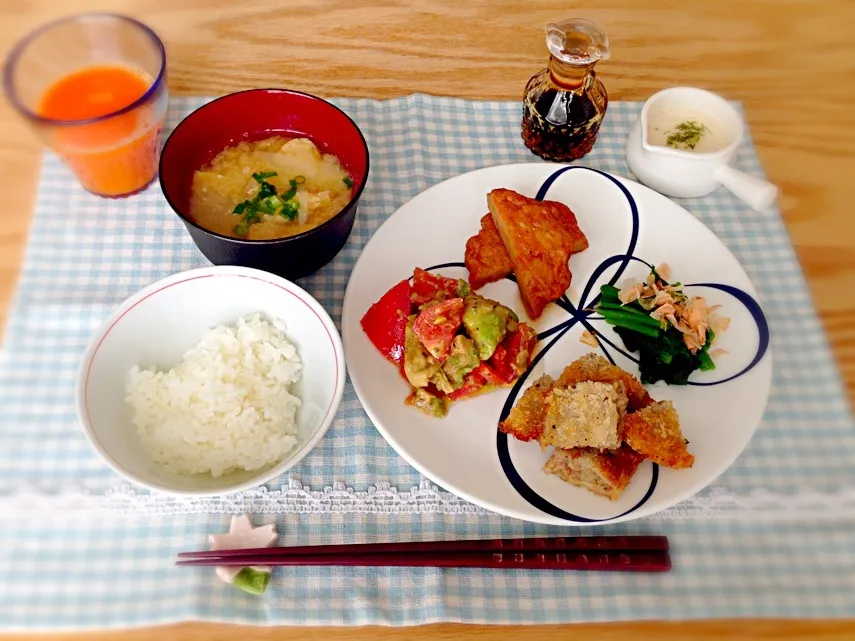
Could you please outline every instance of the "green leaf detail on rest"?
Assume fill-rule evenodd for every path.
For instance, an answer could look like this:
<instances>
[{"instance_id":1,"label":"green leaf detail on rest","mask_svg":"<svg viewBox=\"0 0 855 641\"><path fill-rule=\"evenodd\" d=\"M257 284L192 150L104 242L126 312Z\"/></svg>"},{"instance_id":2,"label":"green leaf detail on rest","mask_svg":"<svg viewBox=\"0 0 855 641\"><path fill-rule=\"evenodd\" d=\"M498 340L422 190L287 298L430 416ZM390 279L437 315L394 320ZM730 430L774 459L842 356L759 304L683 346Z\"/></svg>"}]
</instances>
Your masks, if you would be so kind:
<instances>
[{"instance_id":1,"label":"green leaf detail on rest","mask_svg":"<svg viewBox=\"0 0 855 641\"><path fill-rule=\"evenodd\" d=\"M234 579L233 584L240 589L252 595L261 595L266 589L270 580L271 573L257 570L251 567L246 567L241 569Z\"/></svg>"}]
</instances>

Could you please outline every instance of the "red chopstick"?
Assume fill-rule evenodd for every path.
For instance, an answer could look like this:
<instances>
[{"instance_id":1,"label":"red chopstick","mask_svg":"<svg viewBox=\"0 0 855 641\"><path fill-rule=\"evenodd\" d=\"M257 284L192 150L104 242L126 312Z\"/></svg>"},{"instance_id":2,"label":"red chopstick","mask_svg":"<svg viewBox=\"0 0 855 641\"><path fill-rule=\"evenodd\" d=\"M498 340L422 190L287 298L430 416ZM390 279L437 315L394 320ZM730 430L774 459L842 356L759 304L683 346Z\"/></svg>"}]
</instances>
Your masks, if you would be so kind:
<instances>
[{"instance_id":1,"label":"red chopstick","mask_svg":"<svg viewBox=\"0 0 855 641\"><path fill-rule=\"evenodd\" d=\"M291 566L406 567L473 568L611 571L666 572L672 567L667 552L636 552L590 553L472 552L438 552L418 554L399 553L355 555L339 554L272 556L260 556L254 555L190 559L176 562L182 566Z\"/></svg>"},{"instance_id":2,"label":"red chopstick","mask_svg":"<svg viewBox=\"0 0 855 641\"><path fill-rule=\"evenodd\" d=\"M188 552L179 554L178 566L244 566L255 565L278 566L340 566L435 567L620 571L665 572L671 568L667 537L645 536L619 537L573 537L485 540L281 547L256 549Z\"/></svg>"},{"instance_id":3,"label":"red chopstick","mask_svg":"<svg viewBox=\"0 0 855 641\"><path fill-rule=\"evenodd\" d=\"M177 555L183 558L198 558L219 557L251 554L265 556L343 554L394 553L519 551L526 552L643 551L655 551L666 552L670 548L666 536L586 536L582 537L529 538L474 540L408 542L280 547L234 550L182 552Z\"/></svg>"}]
</instances>

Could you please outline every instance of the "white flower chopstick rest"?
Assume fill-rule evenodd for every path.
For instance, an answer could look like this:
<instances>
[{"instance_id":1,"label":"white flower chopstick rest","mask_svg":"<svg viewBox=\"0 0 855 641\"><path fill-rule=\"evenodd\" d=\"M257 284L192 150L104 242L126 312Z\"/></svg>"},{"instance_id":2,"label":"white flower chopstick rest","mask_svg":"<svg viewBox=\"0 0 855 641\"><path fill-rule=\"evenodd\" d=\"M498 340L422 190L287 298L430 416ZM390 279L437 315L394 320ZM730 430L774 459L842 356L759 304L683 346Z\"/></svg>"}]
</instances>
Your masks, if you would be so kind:
<instances>
[{"instance_id":1,"label":"white flower chopstick rest","mask_svg":"<svg viewBox=\"0 0 855 641\"><path fill-rule=\"evenodd\" d=\"M777 188L773 185L730 166L744 134L744 126L740 114L723 98L705 90L689 87L677 87L658 92L647 100L627 140L626 157L630 168L639 180L653 189L668 196L686 198L699 197L709 193L722 185L756 210L761 210L770 206L777 197Z\"/></svg>"},{"instance_id":2,"label":"white flower chopstick rest","mask_svg":"<svg viewBox=\"0 0 855 641\"><path fill-rule=\"evenodd\" d=\"M278 537L274 524L270 524L254 527L247 514L232 517L229 532L222 534L209 535L210 549L214 551L238 549L263 548L270 547L275 543ZM272 569L266 566L239 567L219 566L215 568L217 576L225 582L233 585L251 594L257 595L263 593L268 585Z\"/></svg>"}]
</instances>

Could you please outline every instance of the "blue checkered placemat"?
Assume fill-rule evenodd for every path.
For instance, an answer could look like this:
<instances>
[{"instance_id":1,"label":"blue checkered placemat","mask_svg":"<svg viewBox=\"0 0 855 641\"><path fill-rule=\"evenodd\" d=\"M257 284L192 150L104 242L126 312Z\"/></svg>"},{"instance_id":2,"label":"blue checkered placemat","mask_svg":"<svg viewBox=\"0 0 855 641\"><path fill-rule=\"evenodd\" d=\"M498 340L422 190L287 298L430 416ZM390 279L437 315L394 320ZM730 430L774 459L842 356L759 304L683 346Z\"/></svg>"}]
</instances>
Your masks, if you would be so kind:
<instances>
[{"instance_id":1,"label":"blue checkered placemat","mask_svg":"<svg viewBox=\"0 0 855 641\"><path fill-rule=\"evenodd\" d=\"M265 624L414 624L438 621L510 623L760 616L834 617L855 613L855 430L835 367L778 211L753 212L724 190L680 203L704 221L733 250L754 281L771 325L775 364L774 386L764 421L745 453L713 486L687 502L645 520L591 529L588 533L661 533L671 537L674 569L667 575L459 570L327 568L277 569L267 594L253 598L219 582L210 569L178 569L171 564L176 551L205 548L207 534L224 530L232 513L250 512L257 523L275 520L284 544L478 537L553 535L567 530L527 524L485 512L427 483L385 443L363 412L350 384L332 429L311 455L278 482L236 497L192 501L170 499L131 489L107 469L87 445L73 413L77 362L95 328L118 303L143 286L172 273L207 264L155 186L127 200L103 200L85 193L54 155L45 154L27 254L0 356L0 609L2 629L120 627L196 619ZM465 101L417 95L383 102L359 99L335 100L361 126L371 149L371 175L350 242L329 266L301 282L338 319L351 265L372 233L403 202L434 183L466 171L494 164L538 160L525 149L519 137L520 108L518 103ZM630 178L622 146L641 104L611 103L594 152L582 159L584 164ZM170 103L169 128L205 100L181 98ZM741 147L736 166L762 175L750 139Z\"/></svg>"}]
</instances>

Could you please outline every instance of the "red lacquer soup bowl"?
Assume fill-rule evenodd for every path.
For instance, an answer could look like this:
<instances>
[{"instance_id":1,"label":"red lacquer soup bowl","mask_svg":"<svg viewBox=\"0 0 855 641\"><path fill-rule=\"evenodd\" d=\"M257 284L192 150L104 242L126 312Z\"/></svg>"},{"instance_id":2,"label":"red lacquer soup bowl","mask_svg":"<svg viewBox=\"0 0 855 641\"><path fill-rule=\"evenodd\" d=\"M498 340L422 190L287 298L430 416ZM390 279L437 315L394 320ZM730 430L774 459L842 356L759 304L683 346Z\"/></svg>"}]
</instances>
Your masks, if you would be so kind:
<instances>
[{"instance_id":1,"label":"red lacquer soup bowl","mask_svg":"<svg viewBox=\"0 0 855 641\"><path fill-rule=\"evenodd\" d=\"M166 200L183 222L196 245L211 262L218 265L237 265L261 269L289 279L295 279L311 274L330 262L347 242L355 220L359 201L367 181L369 166L369 150L362 132L347 114L327 101L308 94L282 89L257 89L230 94L206 104L189 115L179 124L166 141L161 157L159 179ZM300 234L272 240L254 240L225 236L201 227L190 215L190 199L194 172L209 162L222 150L239 142L264 139L276 135L295 137L309 137L322 153L335 154L353 179L352 198L342 210L324 223Z\"/></svg>"}]
</instances>

